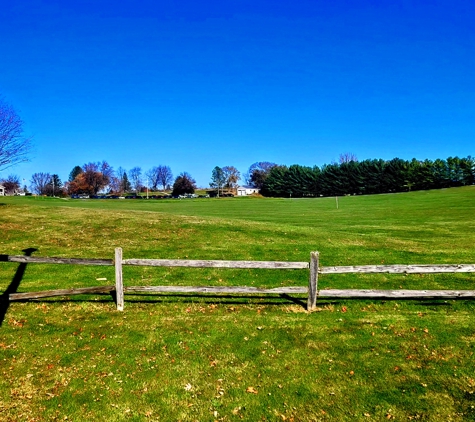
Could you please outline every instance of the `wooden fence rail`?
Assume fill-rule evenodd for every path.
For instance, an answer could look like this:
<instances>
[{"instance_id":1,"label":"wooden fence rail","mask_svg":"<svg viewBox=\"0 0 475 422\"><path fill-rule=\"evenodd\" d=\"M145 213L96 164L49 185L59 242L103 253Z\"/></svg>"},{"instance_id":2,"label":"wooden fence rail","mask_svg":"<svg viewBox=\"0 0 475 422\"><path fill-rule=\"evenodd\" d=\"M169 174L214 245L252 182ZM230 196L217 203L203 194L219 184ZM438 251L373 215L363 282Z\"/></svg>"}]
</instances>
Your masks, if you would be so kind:
<instances>
[{"instance_id":1,"label":"wooden fence rail","mask_svg":"<svg viewBox=\"0 0 475 422\"><path fill-rule=\"evenodd\" d=\"M319 268L319 274L333 274L356 273L380 273L403 274L418 274L441 273L464 273L475 272L475 264L462 264L458 265L448 264L442 265L380 265L374 266L370 265L362 266L330 266Z\"/></svg>"},{"instance_id":2,"label":"wooden fence rail","mask_svg":"<svg viewBox=\"0 0 475 422\"><path fill-rule=\"evenodd\" d=\"M309 262L289 262L267 261L227 261L223 260L219 261L213 260L175 260L153 259L129 259L121 261L123 265L140 266L171 267L214 268L252 269L309 269Z\"/></svg>"},{"instance_id":3,"label":"wooden fence rail","mask_svg":"<svg viewBox=\"0 0 475 422\"><path fill-rule=\"evenodd\" d=\"M71 258L63 258L41 257L37 257L18 255L20 256L6 255L0 255L0 262L32 263L57 264L81 265L104 266L114 266L114 260L110 259L93 259Z\"/></svg>"},{"instance_id":4,"label":"wooden fence rail","mask_svg":"<svg viewBox=\"0 0 475 422\"><path fill-rule=\"evenodd\" d=\"M0 262L111 266L115 266L115 286L102 286L83 288L52 290L39 292L17 293L10 293L7 299L11 301L35 299L48 297L83 294L115 293L117 306L120 311L124 309L124 293L198 293L259 294L307 294L307 311L315 311L317 298L384 299L475 299L475 290L402 290L347 289L343 290L331 289L318 290L318 274L378 273L405 274L464 273L475 272L475 264L417 265L397 265L333 266L323 267L319 265L319 252L310 252L310 262L252 261L142 259L123 259L121 248L115 248L115 260L100 259L59 258L0 255ZM245 286L124 286L122 269L123 265L136 266L211 268L264 269L309 269L309 281L307 287L294 287L260 288Z\"/></svg>"}]
</instances>

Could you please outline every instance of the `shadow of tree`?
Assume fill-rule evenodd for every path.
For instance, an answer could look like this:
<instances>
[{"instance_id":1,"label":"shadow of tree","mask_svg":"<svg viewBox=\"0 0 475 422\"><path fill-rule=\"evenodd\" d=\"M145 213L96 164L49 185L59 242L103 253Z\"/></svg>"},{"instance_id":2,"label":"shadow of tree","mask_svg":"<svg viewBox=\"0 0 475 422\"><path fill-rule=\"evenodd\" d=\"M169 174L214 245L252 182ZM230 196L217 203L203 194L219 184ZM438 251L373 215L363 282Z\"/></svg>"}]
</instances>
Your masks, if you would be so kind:
<instances>
[{"instance_id":1,"label":"shadow of tree","mask_svg":"<svg viewBox=\"0 0 475 422\"><path fill-rule=\"evenodd\" d=\"M27 263L20 263L14 276L10 284L0 297L0 327L2 326L7 312L10 305L9 294L16 293L26 271ZM23 250L25 256L30 256L38 249L32 248L28 248Z\"/></svg>"}]
</instances>

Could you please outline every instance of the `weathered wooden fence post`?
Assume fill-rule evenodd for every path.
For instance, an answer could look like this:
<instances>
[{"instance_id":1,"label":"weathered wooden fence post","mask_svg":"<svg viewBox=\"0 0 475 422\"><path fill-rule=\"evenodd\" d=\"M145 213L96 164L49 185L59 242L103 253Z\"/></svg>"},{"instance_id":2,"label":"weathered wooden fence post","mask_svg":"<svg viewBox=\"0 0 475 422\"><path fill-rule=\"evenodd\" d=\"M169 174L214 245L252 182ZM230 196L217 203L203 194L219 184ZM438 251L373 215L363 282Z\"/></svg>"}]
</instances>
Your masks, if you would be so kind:
<instances>
[{"instance_id":1,"label":"weathered wooden fence post","mask_svg":"<svg viewBox=\"0 0 475 422\"><path fill-rule=\"evenodd\" d=\"M123 311L124 307L124 291L123 286L122 263L122 248L115 248L115 278L116 298L117 310Z\"/></svg>"},{"instance_id":2,"label":"weathered wooden fence post","mask_svg":"<svg viewBox=\"0 0 475 422\"><path fill-rule=\"evenodd\" d=\"M310 257L310 270L309 279L308 294L307 311L311 312L311 311L315 310L316 306L317 292L318 276L319 258L319 252L311 252Z\"/></svg>"}]
</instances>

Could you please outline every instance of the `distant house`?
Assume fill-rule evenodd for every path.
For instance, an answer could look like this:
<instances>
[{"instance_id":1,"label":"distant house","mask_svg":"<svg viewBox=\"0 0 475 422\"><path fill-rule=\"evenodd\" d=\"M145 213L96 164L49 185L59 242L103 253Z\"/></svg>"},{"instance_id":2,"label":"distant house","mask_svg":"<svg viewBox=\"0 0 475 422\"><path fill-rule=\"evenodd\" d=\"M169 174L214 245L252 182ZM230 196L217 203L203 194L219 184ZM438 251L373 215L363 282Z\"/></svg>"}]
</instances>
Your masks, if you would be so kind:
<instances>
[{"instance_id":1,"label":"distant house","mask_svg":"<svg viewBox=\"0 0 475 422\"><path fill-rule=\"evenodd\" d=\"M249 186L242 186L237 188L237 196L248 196L253 194L257 194L261 191L259 190L261 189L253 187Z\"/></svg>"},{"instance_id":2,"label":"distant house","mask_svg":"<svg viewBox=\"0 0 475 422\"><path fill-rule=\"evenodd\" d=\"M5 187L2 185L0 185L0 196L5 196Z\"/></svg>"}]
</instances>

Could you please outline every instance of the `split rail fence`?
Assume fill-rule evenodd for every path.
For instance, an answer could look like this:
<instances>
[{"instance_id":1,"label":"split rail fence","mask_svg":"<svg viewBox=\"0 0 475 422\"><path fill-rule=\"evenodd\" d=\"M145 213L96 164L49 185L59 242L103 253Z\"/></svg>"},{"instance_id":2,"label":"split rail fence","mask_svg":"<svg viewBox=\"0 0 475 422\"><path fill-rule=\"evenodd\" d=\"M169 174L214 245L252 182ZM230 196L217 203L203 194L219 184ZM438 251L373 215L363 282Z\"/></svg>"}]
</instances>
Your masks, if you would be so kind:
<instances>
[{"instance_id":1,"label":"split rail fence","mask_svg":"<svg viewBox=\"0 0 475 422\"><path fill-rule=\"evenodd\" d=\"M209 293L244 295L261 294L307 294L307 311L315 311L317 298L386 299L475 299L475 290L408 290L404 289L392 290L358 289L318 289L318 278L320 274L378 273L401 274L467 273L475 272L475 264L409 265L326 266L319 266L319 252L310 252L310 262L264 261L187 260L151 259L123 259L121 248L115 248L115 259L85 259L0 255L0 261L28 264L32 263L84 265L115 266L115 285L21 293L10 293L6 299L10 301L27 300L59 296L86 294L115 293L117 308L121 312L124 308L124 294L143 293ZM122 266L134 266L211 268L246 269L292 269L309 270L309 279L308 286L298 286L271 288L261 288L245 286L124 286Z\"/></svg>"}]
</instances>

